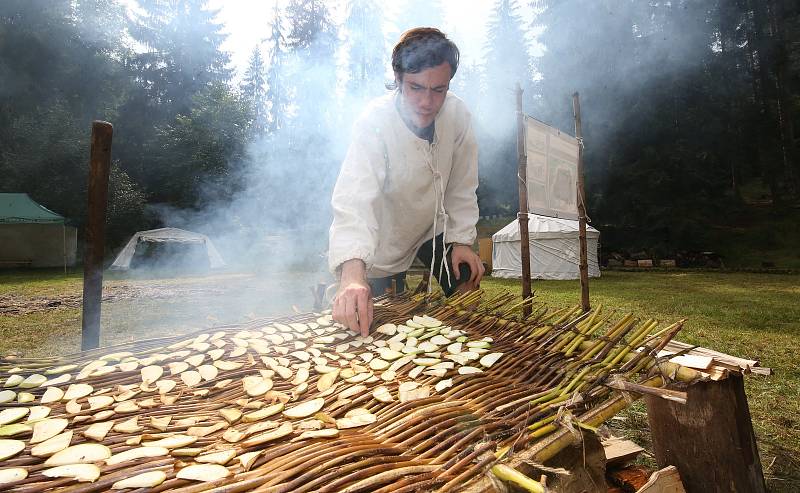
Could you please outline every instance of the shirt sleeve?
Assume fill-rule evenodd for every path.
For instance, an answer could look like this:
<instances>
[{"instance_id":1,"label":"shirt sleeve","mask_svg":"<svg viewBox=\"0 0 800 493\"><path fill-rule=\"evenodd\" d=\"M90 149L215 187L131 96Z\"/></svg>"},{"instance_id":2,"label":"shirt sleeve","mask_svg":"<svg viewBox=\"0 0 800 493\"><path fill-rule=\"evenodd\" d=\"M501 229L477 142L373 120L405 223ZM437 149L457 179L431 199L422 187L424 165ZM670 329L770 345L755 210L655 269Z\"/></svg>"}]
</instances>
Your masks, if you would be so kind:
<instances>
[{"instance_id":1,"label":"shirt sleeve","mask_svg":"<svg viewBox=\"0 0 800 493\"><path fill-rule=\"evenodd\" d=\"M444 205L448 215L447 234L444 242L472 245L477 237L476 225L479 215L476 191L478 184L478 150L469 113L465 108L463 117L464 123L462 129L456 136L453 155L453 162L444 200Z\"/></svg>"},{"instance_id":2,"label":"shirt sleeve","mask_svg":"<svg viewBox=\"0 0 800 493\"><path fill-rule=\"evenodd\" d=\"M328 259L330 271L335 272L343 262L353 259L360 259L364 261L368 270L372 267L378 239L378 228L381 210L380 206L381 186L385 176L384 162L385 158L381 143L383 142L378 127L361 120L353 127L353 136L334 188L331 201L333 216L333 221L329 233L329 244Z\"/></svg>"}]
</instances>

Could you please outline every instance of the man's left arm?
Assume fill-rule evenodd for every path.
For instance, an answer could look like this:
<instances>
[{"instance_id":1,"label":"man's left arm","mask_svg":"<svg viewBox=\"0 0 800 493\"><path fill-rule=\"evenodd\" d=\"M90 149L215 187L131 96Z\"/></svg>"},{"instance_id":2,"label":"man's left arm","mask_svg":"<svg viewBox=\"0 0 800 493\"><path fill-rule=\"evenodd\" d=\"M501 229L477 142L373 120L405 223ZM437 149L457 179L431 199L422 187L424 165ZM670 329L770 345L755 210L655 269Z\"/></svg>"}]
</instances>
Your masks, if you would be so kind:
<instances>
[{"instance_id":1,"label":"man's left arm","mask_svg":"<svg viewBox=\"0 0 800 493\"><path fill-rule=\"evenodd\" d=\"M476 226L479 214L476 191L478 184L478 150L469 115L467 115L463 127L455 138L452 166L444 199L444 205L448 215L447 233L445 243L454 244L451 257L454 275L460 280L459 264L466 263L470 266L471 278L465 282L470 290L477 288L484 273L484 267L478 255L473 252L471 246L477 237Z\"/></svg>"}]
</instances>

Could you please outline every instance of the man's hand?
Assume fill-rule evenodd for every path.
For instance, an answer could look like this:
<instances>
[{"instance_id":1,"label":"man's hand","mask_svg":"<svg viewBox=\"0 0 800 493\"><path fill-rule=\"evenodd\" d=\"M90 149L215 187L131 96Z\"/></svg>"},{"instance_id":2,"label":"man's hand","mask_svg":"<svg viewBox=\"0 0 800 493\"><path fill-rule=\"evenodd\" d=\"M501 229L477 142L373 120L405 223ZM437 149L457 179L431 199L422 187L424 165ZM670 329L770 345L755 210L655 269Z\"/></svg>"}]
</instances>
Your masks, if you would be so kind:
<instances>
[{"instance_id":1,"label":"man's hand","mask_svg":"<svg viewBox=\"0 0 800 493\"><path fill-rule=\"evenodd\" d=\"M459 266L461 263L465 263L470 267L471 277L459 285L461 291L467 291L479 288L480 282L485 271L483 264L480 258L469 246L463 245L454 245L452 251L451 258L454 275L457 280L461 280Z\"/></svg>"},{"instance_id":2,"label":"man's hand","mask_svg":"<svg viewBox=\"0 0 800 493\"><path fill-rule=\"evenodd\" d=\"M340 286L333 303L333 319L355 332L359 332L364 337L368 336L373 316L373 306L370 289L366 279L366 268L364 262L359 259L352 259L342 263Z\"/></svg>"}]
</instances>

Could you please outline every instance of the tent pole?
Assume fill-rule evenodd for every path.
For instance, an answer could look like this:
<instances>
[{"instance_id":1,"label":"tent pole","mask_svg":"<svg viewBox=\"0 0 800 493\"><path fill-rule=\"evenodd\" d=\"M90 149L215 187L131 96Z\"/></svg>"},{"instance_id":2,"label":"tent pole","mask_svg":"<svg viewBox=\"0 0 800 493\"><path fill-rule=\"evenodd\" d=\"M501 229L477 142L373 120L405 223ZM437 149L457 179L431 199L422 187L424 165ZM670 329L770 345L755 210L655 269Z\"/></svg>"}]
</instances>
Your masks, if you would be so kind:
<instances>
[{"instance_id":1,"label":"tent pole","mask_svg":"<svg viewBox=\"0 0 800 493\"><path fill-rule=\"evenodd\" d=\"M92 127L87 219L84 264L82 335L81 349L86 350L99 347L101 305L105 240L105 226L113 130L113 126L108 122L94 121Z\"/></svg>"},{"instance_id":2,"label":"tent pole","mask_svg":"<svg viewBox=\"0 0 800 493\"><path fill-rule=\"evenodd\" d=\"M575 133L579 144L578 149L578 159L577 200L579 228L579 237L580 259L579 269L581 288L581 303L584 314L590 310L588 275L588 261L586 227L586 208L584 198L584 178L583 147L579 92L573 93L573 107L575 123Z\"/></svg>"},{"instance_id":3,"label":"tent pole","mask_svg":"<svg viewBox=\"0 0 800 493\"><path fill-rule=\"evenodd\" d=\"M522 298L528 300L531 296L531 275L528 218L527 175L527 158L525 148L525 132L522 99L523 90L518 82L516 88L517 134L518 168L518 184L519 206L518 218L520 231L520 244L522 267ZM529 301L523 305L523 317L531 315L531 305Z\"/></svg>"}]
</instances>

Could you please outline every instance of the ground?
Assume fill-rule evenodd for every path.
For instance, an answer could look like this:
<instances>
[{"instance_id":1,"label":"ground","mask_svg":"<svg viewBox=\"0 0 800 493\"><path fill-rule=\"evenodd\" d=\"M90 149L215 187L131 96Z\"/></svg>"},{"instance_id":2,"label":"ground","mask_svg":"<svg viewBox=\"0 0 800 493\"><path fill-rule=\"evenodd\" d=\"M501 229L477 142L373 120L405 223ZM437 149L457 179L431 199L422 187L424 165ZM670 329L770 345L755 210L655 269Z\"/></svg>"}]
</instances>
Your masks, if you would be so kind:
<instances>
[{"instance_id":1,"label":"ground","mask_svg":"<svg viewBox=\"0 0 800 493\"><path fill-rule=\"evenodd\" d=\"M679 339L754 360L774 369L773 377L747 376L746 388L765 473L771 490L779 493L800 490L800 374L795 350L800 328L800 275L686 271L656 272L604 272L602 278L591 280L591 304L666 322L688 319ZM106 345L170 333L187 332L220 324L245 322L248 318L310 310L313 300L310 287L327 277L323 274L297 273L275 273L269 275L229 274L216 276L157 279L108 278L104 285L101 344ZM16 353L27 356L65 354L80 350L80 298L82 279L80 273L63 274L57 271L0 272L0 354ZM536 299L557 307L577 304L580 295L577 281L534 281ZM614 428L646 445L648 438L645 406L637 404L613 421ZM488 278L481 285L491 295L501 291L519 292L518 281Z\"/></svg>"}]
</instances>

